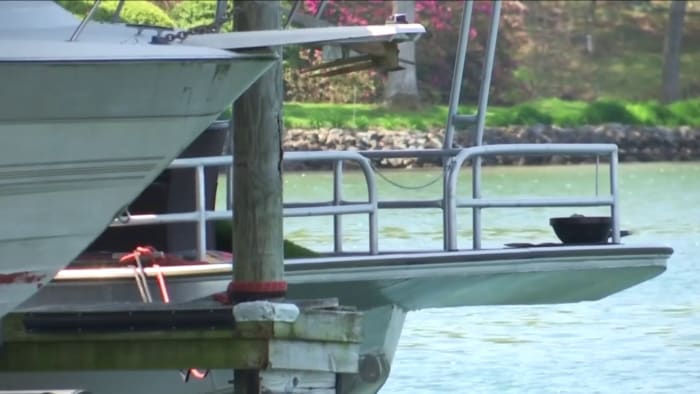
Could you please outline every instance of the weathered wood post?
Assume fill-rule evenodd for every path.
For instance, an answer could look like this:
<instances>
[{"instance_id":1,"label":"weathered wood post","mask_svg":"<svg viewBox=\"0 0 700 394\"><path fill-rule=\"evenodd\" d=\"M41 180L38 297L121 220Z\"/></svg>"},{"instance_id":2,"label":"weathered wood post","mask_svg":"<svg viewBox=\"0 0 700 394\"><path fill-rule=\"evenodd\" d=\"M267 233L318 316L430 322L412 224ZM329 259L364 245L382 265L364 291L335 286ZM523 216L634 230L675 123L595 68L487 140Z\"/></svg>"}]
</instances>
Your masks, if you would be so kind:
<instances>
[{"instance_id":1,"label":"weathered wood post","mask_svg":"<svg viewBox=\"0 0 700 394\"><path fill-rule=\"evenodd\" d=\"M233 243L235 254L234 280L229 288L229 294L232 302L274 298L284 296L286 292L286 283L283 279L283 267L282 168L282 149L281 145L282 123L282 67L280 61L269 70L234 102L233 131L234 173L233 182L234 196ZM281 25L279 0L234 1L234 30L241 31L271 29L279 29ZM234 393L255 393L260 391L259 372L250 370L234 370Z\"/></svg>"},{"instance_id":2,"label":"weathered wood post","mask_svg":"<svg viewBox=\"0 0 700 394\"><path fill-rule=\"evenodd\" d=\"M234 277L228 290L230 300L235 304L233 313L239 332L246 336L244 328L248 325L258 332L270 335L267 358L262 363L265 367L257 369L243 368L234 369L234 393L286 392L292 388L309 393L336 392L340 373L358 373L361 314L341 307L334 300L333 309L317 311L292 303L263 301L286 296L287 286L284 276L282 179L282 89L282 65L281 60L251 86L234 104L232 127L234 163L233 188L233 227ZM234 28L238 31L281 29L280 0L234 1ZM295 324L309 326L308 338L298 337L284 327ZM290 361L282 364L281 359Z\"/></svg>"},{"instance_id":3,"label":"weathered wood post","mask_svg":"<svg viewBox=\"0 0 700 394\"><path fill-rule=\"evenodd\" d=\"M284 296L287 285L283 280L282 179L282 149L281 145L282 123L282 71L280 62L268 71L243 94L234 104L233 130L234 172L233 184L234 194L234 230L233 243L236 263L234 275L235 279L231 287L231 295L234 302L246 300L266 299ZM280 29L280 1L252 0L234 2L234 26L237 31Z\"/></svg>"}]
</instances>

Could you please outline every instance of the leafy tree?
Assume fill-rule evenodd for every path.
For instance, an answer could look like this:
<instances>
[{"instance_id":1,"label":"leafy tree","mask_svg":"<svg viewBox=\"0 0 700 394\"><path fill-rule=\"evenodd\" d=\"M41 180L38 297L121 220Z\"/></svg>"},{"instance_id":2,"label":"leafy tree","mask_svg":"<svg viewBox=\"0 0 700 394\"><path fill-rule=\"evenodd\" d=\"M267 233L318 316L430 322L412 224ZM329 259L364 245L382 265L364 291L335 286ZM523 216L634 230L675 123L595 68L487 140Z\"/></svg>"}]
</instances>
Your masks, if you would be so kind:
<instances>
[{"instance_id":1,"label":"leafy tree","mask_svg":"<svg viewBox=\"0 0 700 394\"><path fill-rule=\"evenodd\" d=\"M669 103L679 99L680 95L679 85L680 69L681 44L683 33L683 27L687 4L686 0L673 0L670 7L667 25L667 30L664 43L662 81L662 102Z\"/></svg>"}]
</instances>

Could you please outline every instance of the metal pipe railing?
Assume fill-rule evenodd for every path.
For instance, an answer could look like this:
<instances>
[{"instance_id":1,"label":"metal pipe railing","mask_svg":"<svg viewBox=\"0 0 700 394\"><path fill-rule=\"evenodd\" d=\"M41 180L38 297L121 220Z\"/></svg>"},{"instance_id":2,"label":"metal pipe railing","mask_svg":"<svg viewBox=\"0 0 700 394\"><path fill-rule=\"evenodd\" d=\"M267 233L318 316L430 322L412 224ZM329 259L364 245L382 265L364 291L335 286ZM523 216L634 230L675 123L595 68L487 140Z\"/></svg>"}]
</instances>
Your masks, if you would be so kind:
<instances>
[{"instance_id":1,"label":"metal pipe railing","mask_svg":"<svg viewBox=\"0 0 700 394\"><path fill-rule=\"evenodd\" d=\"M619 243L621 237L620 230L619 195L617 191L618 189L618 154L617 147L615 147L615 151L611 152L610 165L610 185L613 202L611 206L612 229L613 243Z\"/></svg>"},{"instance_id":2,"label":"metal pipe railing","mask_svg":"<svg viewBox=\"0 0 700 394\"><path fill-rule=\"evenodd\" d=\"M334 189L337 190L331 203L318 203L297 205L289 204L283 208L283 216L288 217L297 217L330 215L338 219L334 224L334 247L338 253L342 250L342 230L339 219L341 215L367 213L369 217L369 254L378 254L378 220L377 216L378 202L375 178L368 159L356 152L343 151L333 152L289 152L284 154L283 160L288 162L301 161L332 161L334 165ZM168 169L195 168L195 211L183 213L132 215L113 222L112 226L116 227L186 222L196 222L196 242L198 259L206 258L206 223L211 220L231 219L234 213L229 204L226 210L210 211L206 210L204 167L232 167L231 156L212 156L208 157L177 159L172 162ZM342 200L342 161L354 161L359 165L365 177L368 193L367 202L347 202ZM230 187L230 181L227 173L227 187Z\"/></svg>"},{"instance_id":3,"label":"metal pipe railing","mask_svg":"<svg viewBox=\"0 0 700 394\"><path fill-rule=\"evenodd\" d=\"M97 10L102 0L95 0L91 8L84 18L81 21L74 32L72 34L68 41L72 42L77 40L80 35Z\"/></svg>"},{"instance_id":4,"label":"metal pipe railing","mask_svg":"<svg viewBox=\"0 0 700 394\"><path fill-rule=\"evenodd\" d=\"M343 252L342 215L367 213L369 217L369 254L378 254L378 209L443 209L443 250L458 250L456 224L457 208L470 208L478 210L486 208L549 207L577 206L581 207L610 206L613 225L613 242L620 243L620 233L618 195L617 146L610 144L507 144L503 145L488 145L448 151L428 150L411 151L409 156L445 156L447 165L443 172L443 197L439 199L379 201L374 173L364 152L340 151L306 152L289 152L284 154L284 161L333 161L333 198L329 201L286 203L283 207L284 217L333 216L334 252L339 253ZM468 199L459 199L457 193L457 181L463 164L468 160L497 155L595 155L597 168L601 154L610 158L610 196L600 196L597 185L594 197L483 198L480 194ZM230 220L234 214L229 204L226 210L206 211L204 168L214 166L232 167L231 156L176 159L169 168L195 168L196 210L192 212L151 215L130 215L127 220L115 220L114 226L128 226L186 222L197 222L197 254L203 259L206 245L206 222L213 220ZM364 176L368 192L367 202L345 202L342 193L343 161L353 161L359 164ZM474 249L481 249L481 221L472 221L472 245ZM374 158L382 158L382 152L374 152L366 155ZM480 179L471 185L480 187ZM399 152L387 151L391 157Z\"/></svg>"},{"instance_id":5,"label":"metal pipe railing","mask_svg":"<svg viewBox=\"0 0 700 394\"><path fill-rule=\"evenodd\" d=\"M475 211L488 207L551 207L574 206L611 206L611 213L613 225L613 242L618 243L620 238L619 229L619 214L617 184L617 146L613 144L505 144L496 145L477 146L463 149L455 158L454 165L447 170L445 215L448 241L447 239L446 250L457 250L456 212L458 207L470 207ZM469 200L457 201L457 183L459 171L464 162L470 159L479 159L486 156L503 155L556 155L554 154L577 155L596 155L607 154L610 158L610 168L611 174L610 189L611 197L579 198L572 198L566 199L556 198L525 199L521 198L503 199L485 199L478 195ZM472 227L473 250L481 249L481 220L473 220ZM472 180L474 185L480 186L480 178L476 181Z\"/></svg>"},{"instance_id":6,"label":"metal pipe railing","mask_svg":"<svg viewBox=\"0 0 700 394\"><path fill-rule=\"evenodd\" d=\"M333 197L333 201L334 205L340 205L343 200L342 194L343 176L343 162L334 162ZM334 252L339 253L343 251L342 242L342 216L336 213L333 217L334 239Z\"/></svg>"},{"instance_id":7,"label":"metal pipe railing","mask_svg":"<svg viewBox=\"0 0 700 394\"><path fill-rule=\"evenodd\" d=\"M456 57L450 93L448 115L443 147L444 149L448 149L452 148L455 125L455 119L457 116L459 101L461 95L461 91L463 78L464 64L466 60L471 24L473 5L473 0L467 0L464 6L460 32L458 40L458 49Z\"/></svg>"}]
</instances>

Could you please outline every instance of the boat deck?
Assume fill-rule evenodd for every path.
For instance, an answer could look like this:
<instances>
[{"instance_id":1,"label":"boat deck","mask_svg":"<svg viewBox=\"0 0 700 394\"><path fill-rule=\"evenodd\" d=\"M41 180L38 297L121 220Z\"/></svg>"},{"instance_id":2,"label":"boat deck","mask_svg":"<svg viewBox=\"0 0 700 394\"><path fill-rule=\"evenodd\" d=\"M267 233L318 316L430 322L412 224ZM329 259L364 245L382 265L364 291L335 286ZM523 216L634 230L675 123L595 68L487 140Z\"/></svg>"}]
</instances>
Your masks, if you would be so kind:
<instances>
[{"instance_id":1,"label":"boat deck","mask_svg":"<svg viewBox=\"0 0 700 394\"><path fill-rule=\"evenodd\" d=\"M604 144L521 144L517 145L495 145L446 150L359 152L290 152L285 154L284 161L325 161L333 163L333 200L284 204L285 217L333 216L333 252L314 257L285 260L285 278L289 284L288 297L297 298L339 297L341 304L367 309L395 304L405 310L476 305L543 304L597 300L655 277L664 271L673 249L663 246L634 246L620 244L619 209L617 182L617 147ZM154 294L158 294L158 275L166 280L172 302L188 302L206 299L224 291L232 278L231 255L207 250L207 222L232 219L230 192L224 209L207 209L204 205L207 187L204 172L206 167L227 168L226 174L230 175L232 158L222 156L174 160L171 169L193 168L196 199L199 208L192 212L120 216L112 225L120 227L189 222L196 222L196 252L193 260L177 259L159 263L160 267L145 267L140 271L132 267L76 264L58 274L52 283L32 297L23 307L56 303L87 303L142 302L134 280L141 275ZM566 197L526 196L487 198L481 196L479 182L472 184L472 194L468 199L458 193L459 170L465 162L485 155L557 154L607 156L610 183L606 194L600 191L597 166L594 196ZM481 245L481 210L509 207L605 207L610 207L611 237L605 244L513 244L503 249L484 249ZM378 158L406 156L440 156L445 160L442 200L379 201L372 161ZM443 249L405 252L380 249L378 238L378 218L381 212L395 208L426 209L442 208L443 232ZM343 249L342 217L349 214L367 214L369 221L366 251L349 253ZM364 176L368 197L363 201L347 201L342 196L343 162L354 162ZM457 211L465 208L472 211L472 240L470 250L459 244L457 234ZM230 176L227 176L226 191L231 190Z\"/></svg>"},{"instance_id":2,"label":"boat deck","mask_svg":"<svg viewBox=\"0 0 700 394\"><path fill-rule=\"evenodd\" d=\"M343 305L351 305L365 310L388 305L396 305L406 310L477 305L549 304L598 300L664 273L672 249L668 247L609 245L559 246L479 250L382 253L374 255L348 254L286 260L285 277L289 284L288 296L294 299L337 297ZM134 267L103 265L91 268L82 266L61 271L52 283L23 304L22 308L66 304L94 304L120 302L142 303L136 284ZM177 259L174 265L144 266L143 273L149 282L151 294L160 294L156 278L161 274L166 282L171 302L184 303L213 299L223 294L233 274L231 261L189 263Z\"/></svg>"}]
</instances>

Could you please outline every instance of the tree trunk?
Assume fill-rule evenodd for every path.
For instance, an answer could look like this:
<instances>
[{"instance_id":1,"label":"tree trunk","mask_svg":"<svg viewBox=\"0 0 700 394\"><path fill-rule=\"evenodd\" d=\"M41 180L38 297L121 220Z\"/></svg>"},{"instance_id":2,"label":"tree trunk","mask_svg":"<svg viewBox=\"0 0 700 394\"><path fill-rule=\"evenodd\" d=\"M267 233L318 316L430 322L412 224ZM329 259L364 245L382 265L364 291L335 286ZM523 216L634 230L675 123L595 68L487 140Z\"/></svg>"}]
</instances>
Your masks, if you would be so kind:
<instances>
[{"instance_id":1,"label":"tree trunk","mask_svg":"<svg viewBox=\"0 0 700 394\"><path fill-rule=\"evenodd\" d=\"M266 282L282 280L283 272L282 167L282 75L281 62L278 62L247 90L234 104L233 129L234 175L233 180L234 202L234 226L233 247L235 255L235 282ZM280 28L280 2L265 0L235 1L234 26L237 31L244 31Z\"/></svg>"},{"instance_id":2,"label":"tree trunk","mask_svg":"<svg viewBox=\"0 0 700 394\"><path fill-rule=\"evenodd\" d=\"M662 86L661 99L663 103L669 103L678 100L680 96L679 77L680 79L680 65L681 45L683 33L683 26L687 3L685 0L674 0L671 2L663 53L664 59L662 75Z\"/></svg>"},{"instance_id":3,"label":"tree trunk","mask_svg":"<svg viewBox=\"0 0 700 394\"><path fill-rule=\"evenodd\" d=\"M388 79L385 91L385 100L386 104L392 107L408 108L413 109L419 107L420 103L416 74L415 63L415 43L411 41L398 44L399 52L399 57L401 60L399 64L405 69L399 71L389 72ZM414 0L394 0L392 6L394 13L400 13L405 14L409 22L415 21L415 4Z\"/></svg>"}]
</instances>

